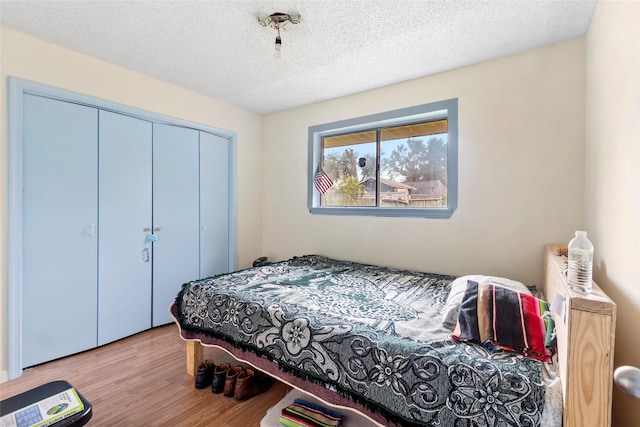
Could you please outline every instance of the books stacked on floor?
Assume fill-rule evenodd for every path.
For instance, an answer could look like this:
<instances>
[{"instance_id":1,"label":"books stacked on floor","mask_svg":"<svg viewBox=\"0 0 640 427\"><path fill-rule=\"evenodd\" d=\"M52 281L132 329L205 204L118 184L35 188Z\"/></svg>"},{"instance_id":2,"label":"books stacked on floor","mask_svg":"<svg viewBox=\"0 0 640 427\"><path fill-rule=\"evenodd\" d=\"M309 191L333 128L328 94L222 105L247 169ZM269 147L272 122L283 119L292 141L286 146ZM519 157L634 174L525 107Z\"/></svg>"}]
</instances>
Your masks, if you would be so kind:
<instances>
[{"instance_id":1,"label":"books stacked on floor","mask_svg":"<svg viewBox=\"0 0 640 427\"><path fill-rule=\"evenodd\" d=\"M56 424L64 419L69 417L84 410L84 405L74 387L68 389L28 405L18 410L0 417L0 426L23 427L44 427Z\"/></svg>"},{"instance_id":2,"label":"books stacked on floor","mask_svg":"<svg viewBox=\"0 0 640 427\"><path fill-rule=\"evenodd\" d=\"M341 427L343 415L314 403L302 399L296 398L291 405L282 408L279 420L280 424L286 427Z\"/></svg>"},{"instance_id":3,"label":"books stacked on floor","mask_svg":"<svg viewBox=\"0 0 640 427\"><path fill-rule=\"evenodd\" d=\"M260 423L260 427L284 427L280 420L283 409L294 403L296 399L300 399L304 401L330 409L343 415L340 426L343 427L381 427L382 425L373 421L361 414L351 408L340 406L334 406L308 393L296 389L292 389L278 402L268 410L265 416Z\"/></svg>"}]
</instances>

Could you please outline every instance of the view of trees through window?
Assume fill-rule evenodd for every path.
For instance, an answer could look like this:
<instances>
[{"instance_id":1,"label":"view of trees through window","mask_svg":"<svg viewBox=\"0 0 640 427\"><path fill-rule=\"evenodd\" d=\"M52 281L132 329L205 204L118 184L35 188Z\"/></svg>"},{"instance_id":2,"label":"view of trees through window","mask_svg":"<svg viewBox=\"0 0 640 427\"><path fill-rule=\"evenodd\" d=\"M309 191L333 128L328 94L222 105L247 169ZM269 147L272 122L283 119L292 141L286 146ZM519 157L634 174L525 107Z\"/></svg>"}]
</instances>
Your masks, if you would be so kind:
<instances>
[{"instance_id":1,"label":"view of trees through window","mask_svg":"<svg viewBox=\"0 0 640 427\"><path fill-rule=\"evenodd\" d=\"M322 141L322 168L334 183L324 194L321 201L321 206L345 206L354 207L361 206L423 208L428 207L447 207L447 119L367 130L324 137Z\"/></svg>"}]
</instances>

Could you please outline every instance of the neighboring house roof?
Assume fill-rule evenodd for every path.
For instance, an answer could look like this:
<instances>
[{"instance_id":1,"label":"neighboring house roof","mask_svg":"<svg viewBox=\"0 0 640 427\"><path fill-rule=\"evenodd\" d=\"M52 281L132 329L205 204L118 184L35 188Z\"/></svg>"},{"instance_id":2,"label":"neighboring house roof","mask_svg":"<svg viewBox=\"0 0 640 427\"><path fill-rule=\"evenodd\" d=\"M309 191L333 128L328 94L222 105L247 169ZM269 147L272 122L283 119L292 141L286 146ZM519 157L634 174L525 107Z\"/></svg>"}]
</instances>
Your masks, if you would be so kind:
<instances>
[{"instance_id":1,"label":"neighboring house roof","mask_svg":"<svg viewBox=\"0 0 640 427\"><path fill-rule=\"evenodd\" d=\"M402 183L382 178L379 180L384 184L389 186L393 188L400 189L416 190L416 187L414 187L405 183ZM361 183L364 183L370 181L376 181L376 179L371 177L369 177L364 179Z\"/></svg>"},{"instance_id":2,"label":"neighboring house roof","mask_svg":"<svg viewBox=\"0 0 640 427\"><path fill-rule=\"evenodd\" d=\"M422 195L425 196L439 196L443 194L447 194L447 187L439 180L431 180L433 181L410 182L404 183L414 187L416 191L412 192L412 196Z\"/></svg>"}]
</instances>

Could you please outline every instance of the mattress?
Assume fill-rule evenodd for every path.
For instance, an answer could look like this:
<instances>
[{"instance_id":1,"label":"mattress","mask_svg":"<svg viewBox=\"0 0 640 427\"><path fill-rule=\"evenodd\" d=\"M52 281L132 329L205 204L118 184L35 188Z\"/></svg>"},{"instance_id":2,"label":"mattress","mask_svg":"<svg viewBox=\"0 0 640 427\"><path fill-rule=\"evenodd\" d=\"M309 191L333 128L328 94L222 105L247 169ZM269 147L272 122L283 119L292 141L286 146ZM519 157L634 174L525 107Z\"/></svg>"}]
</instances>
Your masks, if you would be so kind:
<instances>
[{"instance_id":1,"label":"mattress","mask_svg":"<svg viewBox=\"0 0 640 427\"><path fill-rule=\"evenodd\" d=\"M395 269L332 259L318 255L307 255L251 269L185 283L177 296L172 310L185 338L237 349L257 363L261 361L267 372L273 368L295 380L297 386L312 385L311 389L334 394L371 413L386 425L543 425L546 418L556 418L548 410L548 380L546 363L516 353L490 350L478 345L456 342L450 338L451 331L443 326L441 312L447 298L453 276Z\"/></svg>"}]
</instances>

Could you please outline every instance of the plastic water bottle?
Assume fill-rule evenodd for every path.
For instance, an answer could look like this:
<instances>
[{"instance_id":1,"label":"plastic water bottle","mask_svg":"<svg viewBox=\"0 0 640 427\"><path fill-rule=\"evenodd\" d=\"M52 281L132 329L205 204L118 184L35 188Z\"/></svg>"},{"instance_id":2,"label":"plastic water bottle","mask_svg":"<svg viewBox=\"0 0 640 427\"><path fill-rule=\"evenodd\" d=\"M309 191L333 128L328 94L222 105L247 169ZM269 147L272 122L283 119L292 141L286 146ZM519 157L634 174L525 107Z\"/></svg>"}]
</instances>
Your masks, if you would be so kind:
<instances>
[{"instance_id":1,"label":"plastic water bottle","mask_svg":"<svg viewBox=\"0 0 640 427\"><path fill-rule=\"evenodd\" d=\"M568 246L568 285L572 290L589 293L592 289L592 268L594 247L587 237L587 232L583 231L576 231L575 236L570 242Z\"/></svg>"}]
</instances>

